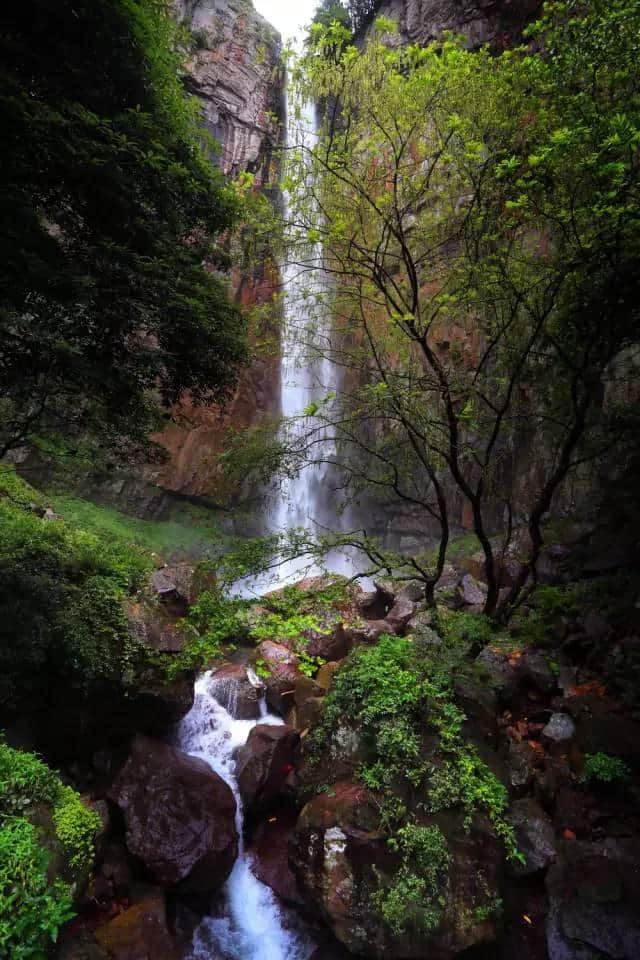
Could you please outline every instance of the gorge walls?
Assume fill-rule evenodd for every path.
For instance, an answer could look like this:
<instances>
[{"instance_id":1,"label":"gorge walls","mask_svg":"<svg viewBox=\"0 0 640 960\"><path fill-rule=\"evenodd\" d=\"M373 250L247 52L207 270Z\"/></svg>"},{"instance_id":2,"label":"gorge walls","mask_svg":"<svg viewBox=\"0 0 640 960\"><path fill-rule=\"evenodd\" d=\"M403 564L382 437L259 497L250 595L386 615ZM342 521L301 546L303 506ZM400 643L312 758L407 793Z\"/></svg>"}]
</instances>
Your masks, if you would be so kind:
<instances>
[{"instance_id":1,"label":"gorge walls","mask_svg":"<svg viewBox=\"0 0 640 960\"><path fill-rule=\"evenodd\" d=\"M177 17L193 37L187 88L201 101L205 126L220 143L220 154L212 159L231 177L247 170L255 176L255 184L270 194L277 203L279 169L276 149L282 132L284 73L280 59L281 36L254 9L250 0L176 0ZM242 375L233 396L225 408L194 406L186 395L174 413L174 420L155 439L168 451L167 463L146 465L144 479L171 492L190 496L215 497L219 494L216 455L220 452L226 430L231 426L241 428L279 414L279 360L274 350L267 356L254 360ZM279 283L278 267L268 259L249 274L232 269L232 283L235 300L245 308L268 303Z\"/></svg>"}]
</instances>

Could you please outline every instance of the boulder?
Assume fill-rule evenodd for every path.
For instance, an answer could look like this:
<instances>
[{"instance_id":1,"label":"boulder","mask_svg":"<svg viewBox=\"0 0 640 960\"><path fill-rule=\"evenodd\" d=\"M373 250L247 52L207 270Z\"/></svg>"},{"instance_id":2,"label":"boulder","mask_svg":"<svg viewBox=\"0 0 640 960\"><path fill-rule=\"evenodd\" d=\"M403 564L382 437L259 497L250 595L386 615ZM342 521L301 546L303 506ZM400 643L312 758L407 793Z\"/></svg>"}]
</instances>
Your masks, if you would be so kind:
<instances>
[{"instance_id":1,"label":"boulder","mask_svg":"<svg viewBox=\"0 0 640 960\"><path fill-rule=\"evenodd\" d=\"M160 884L166 887L180 886L184 891L207 892L221 886L230 872L237 854L238 839L234 821L236 804L229 786L202 760L187 755L175 748L139 735L134 739L128 759L108 792L108 796L121 810L125 821L127 847L131 854L141 859Z\"/></svg>"},{"instance_id":2,"label":"boulder","mask_svg":"<svg viewBox=\"0 0 640 960\"><path fill-rule=\"evenodd\" d=\"M357 602L357 612L366 620L377 620L383 618L390 605L387 599L377 590L362 592Z\"/></svg>"},{"instance_id":3,"label":"boulder","mask_svg":"<svg viewBox=\"0 0 640 960\"><path fill-rule=\"evenodd\" d=\"M358 625L351 625L345 629L353 645L360 643L375 643L381 635L391 632L390 623L383 619L366 621Z\"/></svg>"},{"instance_id":4,"label":"boulder","mask_svg":"<svg viewBox=\"0 0 640 960\"><path fill-rule=\"evenodd\" d=\"M345 657L353 645L353 639L341 620L331 622L328 618L321 628L305 631L306 645L306 650L310 656L319 657L326 660L339 660Z\"/></svg>"},{"instance_id":5,"label":"boulder","mask_svg":"<svg viewBox=\"0 0 640 960\"><path fill-rule=\"evenodd\" d=\"M509 864L509 871L516 876L527 876L548 868L556 859L555 833L550 819L532 798L522 798L512 803L507 819L514 829L518 848L525 858L525 863L514 861Z\"/></svg>"},{"instance_id":6,"label":"boulder","mask_svg":"<svg viewBox=\"0 0 640 960\"><path fill-rule=\"evenodd\" d=\"M157 570L152 574L151 583L153 593L161 603L167 606L174 614L179 616L185 614L191 600L191 586L194 572L194 568L189 564L179 563L172 566L165 566Z\"/></svg>"},{"instance_id":7,"label":"boulder","mask_svg":"<svg viewBox=\"0 0 640 960\"><path fill-rule=\"evenodd\" d=\"M519 660L516 673L516 680L519 685L525 685L533 688L542 694L551 694L557 687L557 676L553 671L544 655L535 650L527 650Z\"/></svg>"},{"instance_id":8,"label":"boulder","mask_svg":"<svg viewBox=\"0 0 640 960\"><path fill-rule=\"evenodd\" d=\"M298 766L300 738L299 733L290 726L284 725L258 724L251 731L245 745L239 749L236 755L236 777L245 809L250 811L269 806L285 787L285 783Z\"/></svg>"},{"instance_id":9,"label":"boulder","mask_svg":"<svg viewBox=\"0 0 640 960\"><path fill-rule=\"evenodd\" d=\"M96 942L107 951L111 960L176 960L180 960L180 952L168 929L164 899L162 895L157 895L132 906L107 923L97 928L94 934Z\"/></svg>"},{"instance_id":10,"label":"boulder","mask_svg":"<svg viewBox=\"0 0 640 960\"><path fill-rule=\"evenodd\" d=\"M332 789L313 798L301 811L292 842L290 856L292 865L307 899L329 926L336 938L354 954L365 957L422 960L427 957L451 960L465 950L493 938L496 933L496 921L475 909L487 901L487 890L496 895L499 889L502 852L486 823L477 818L470 830L465 832L458 816L439 816L438 822L445 836L451 857L448 878L440 892L445 899L441 921L437 929L428 934L409 930L398 934L386 924L372 896L381 883L392 886L399 864L379 826L380 817L377 803L362 784L344 781L335 784Z\"/></svg>"},{"instance_id":11,"label":"boulder","mask_svg":"<svg viewBox=\"0 0 640 960\"><path fill-rule=\"evenodd\" d=\"M268 675L261 676L266 689L267 702L271 708L281 715L285 715L294 703L295 685L297 680L303 676L298 667L298 660L294 653L282 644L269 640L264 640L256 649L252 655L252 661L262 668L261 673L268 671Z\"/></svg>"},{"instance_id":12,"label":"boulder","mask_svg":"<svg viewBox=\"0 0 640 960\"><path fill-rule=\"evenodd\" d=\"M265 685L255 677L249 675L244 665L228 663L213 672L209 681L209 689L211 694L228 712L234 719L254 719L260 716L260 701L265 692Z\"/></svg>"},{"instance_id":13,"label":"boulder","mask_svg":"<svg viewBox=\"0 0 640 960\"><path fill-rule=\"evenodd\" d=\"M298 730L303 732L320 720L323 708L325 691L315 680L303 675L296 679L294 690L294 705L287 715L288 722Z\"/></svg>"},{"instance_id":14,"label":"boulder","mask_svg":"<svg viewBox=\"0 0 640 960\"><path fill-rule=\"evenodd\" d=\"M126 604L126 610L129 632L133 638L161 652L175 653L181 651L187 639L186 633L180 629L174 615L162 604L135 601Z\"/></svg>"},{"instance_id":15,"label":"boulder","mask_svg":"<svg viewBox=\"0 0 640 960\"><path fill-rule=\"evenodd\" d=\"M408 623L415 614L417 610L417 603L398 595L393 605L386 615L385 619L390 628L387 632L393 632L397 634L404 634Z\"/></svg>"},{"instance_id":16,"label":"boulder","mask_svg":"<svg viewBox=\"0 0 640 960\"><path fill-rule=\"evenodd\" d=\"M536 758L535 750L525 741L509 740L506 764L507 782L512 792L517 795L525 792L532 784L535 772L534 765Z\"/></svg>"},{"instance_id":17,"label":"boulder","mask_svg":"<svg viewBox=\"0 0 640 960\"><path fill-rule=\"evenodd\" d=\"M306 906L296 877L289 863L289 845L296 819L295 811L284 810L277 812L277 816L271 817L266 821L259 824L253 836L250 849L251 859L251 870L260 881L268 886L286 903L298 907Z\"/></svg>"},{"instance_id":18,"label":"boulder","mask_svg":"<svg viewBox=\"0 0 640 960\"><path fill-rule=\"evenodd\" d=\"M315 681L317 685L325 691L329 690L332 684L334 675L341 665L341 661L329 661L321 666L316 674Z\"/></svg>"},{"instance_id":19,"label":"boulder","mask_svg":"<svg viewBox=\"0 0 640 960\"><path fill-rule=\"evenodd\" d=\"M411 602L418 603L425 600L425 586L423 582L419 580L412 580L403 584L397 593L396 600L407 600Z\"/></svg>"},{"instance_id":20,"label":"boulder","mask_svg":"<svg viewBox=\"0 0 640 960\"><path fill-rule=\"evenodd\" d=\"M478 607L482 607L486 601L487 591L486 585L477 580L468 573L462 579L457 588L457 594L460 601L463 605Z\"/></svg>"},{"instance_id":21,"label":"boulder","mask_svg":"<svg viewBox=\"0 0 640 960\"><path fill-rule=\"evenodd\" d=\"M640 918L637 907L640 896L640 845L636 839L623 840L610 838L598 843L574 841L564 843L557 863L549 869L546 881L549 903L547 926L547 943L549 960L634 960L640 956Z\"/></svg>"},{"instance_id":22,"label":"boulder","mask_svg":"<svg viewBox=\"0 0 640 960\"><path fill-rule=\"evenodd\" d=\"M565 713L553 713L544 727L542 731L542 737L548 742L554 744L565 744L573 738L575 734L575 724L569 715Z\"/></svg>"}]
</instances>

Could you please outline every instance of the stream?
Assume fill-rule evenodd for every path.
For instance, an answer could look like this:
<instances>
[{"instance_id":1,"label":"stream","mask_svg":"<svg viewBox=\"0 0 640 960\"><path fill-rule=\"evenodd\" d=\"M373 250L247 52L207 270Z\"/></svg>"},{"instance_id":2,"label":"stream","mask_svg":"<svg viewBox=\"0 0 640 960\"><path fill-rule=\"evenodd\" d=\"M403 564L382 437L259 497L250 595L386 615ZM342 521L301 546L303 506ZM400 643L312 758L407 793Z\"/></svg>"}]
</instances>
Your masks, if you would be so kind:
<instances>
[{"instance_id":1,"label":"stream","mask_svg":"<svg viewBox=\"0 0 640 960\"><path fill-rule=\"evenodd\" d=\"M234 751L245 743L252 728L257 724L283 724L280 718L268 712L263 697L260 702L261 716L251 720L236 720L215 698L215 685L211 681L211 673L207 672L196 680L194 705L180 724L178 735L180 748L186 753L201 758L228 783L236 799L236 827L239 837L238 857L223 890L224 904L218 915L206 917L195 931L192 950L193 960L308 960L316 946L304 931L300 920L280 903L272 891L255 877L251 869L251 854L246 852L243 836L243 807L234 772Z\"/></svg>"}]
</instances>

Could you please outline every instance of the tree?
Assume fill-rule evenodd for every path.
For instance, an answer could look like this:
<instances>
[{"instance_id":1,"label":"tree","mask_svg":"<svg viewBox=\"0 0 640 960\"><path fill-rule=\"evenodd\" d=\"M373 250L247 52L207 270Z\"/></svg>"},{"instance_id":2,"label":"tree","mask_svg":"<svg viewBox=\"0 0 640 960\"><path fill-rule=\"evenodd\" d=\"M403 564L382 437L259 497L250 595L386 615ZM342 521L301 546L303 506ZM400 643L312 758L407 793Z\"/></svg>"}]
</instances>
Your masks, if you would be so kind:
<instances>
[{"instance_id":1,"label":"tree","mask_svg":"<svg viewBox=\"0 0 640 960\"><path fill-rule=\"evenodd\" d=\"M75 443L92 436L98 446L124 451L145 441L161 404L170 405L186 389L200 402L225 399L246 356L244 322L213 269L224 258L214 239L233 224L238 205L235 195L211 163L195 102L186 98L180 78L183 67L179 32L170 17L167 0L30 0L4 6L0 15L0 121L2 125L0 208L0 271L0 456L43 435L61 436Z\"/></svg>"},{"instance_id":2,"label":"tree","mask_svg":"<svg viewBox=\"0 0 640 960\"><path fill-rule=\"evenodd\" d=\"M502 613L507 616L535 583L545 517L561 484L580 464L600 458L624 439L623 417L610 388L617 356L637 343L639 212L637 149L640 136L640 104L636 63L639 3L622 0L605 5L593 0L586 4L550 4L533 32L541 54L522 49L493 59L486 50L471 54L450 38L427 48L388 49L377 36L359 53L339 23L316 31L296 75L302 96L331 104L315 145L296 150L289 166L291 256L303 271L324 270L334 282L316 298L317 309L333 316L334 335L319 342L312 323L306 334L319 350L346 368L345 389L316 405L303 448L292 456L300 464L327 459L342 473L348 496L366 487L388 490L426 516L439 537L435 556L388 557L371 539L349 534L338 539L361 547L378 567L398 563L401 575L421 577L430 601L445 563L454 497L469 504L474 531L484 552L488 593L485 612L494 613L498 603L501 565L518 524L527 529L528 542ZM525 503L516 487L516 457L534 446L538 452ZM492 536L498 504L505 520L497 549ZM327 430L335 436L339 455L323 454Z\"/></svg>"}]
</instances>

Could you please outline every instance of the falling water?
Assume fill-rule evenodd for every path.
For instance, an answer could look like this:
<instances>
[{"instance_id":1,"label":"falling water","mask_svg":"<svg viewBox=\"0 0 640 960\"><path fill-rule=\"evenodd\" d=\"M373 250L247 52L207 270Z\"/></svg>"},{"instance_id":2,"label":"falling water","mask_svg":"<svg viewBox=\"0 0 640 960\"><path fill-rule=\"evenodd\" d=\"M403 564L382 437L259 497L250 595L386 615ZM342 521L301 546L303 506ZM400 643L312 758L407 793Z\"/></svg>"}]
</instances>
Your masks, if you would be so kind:
<instances>
[{"instance_id":1,"label":"falling water","mask_svg":"<svg viewBox=\"0 0 640 960\"><path fill-rule=\"evenodd\" d=\"M281 905L272 891L255 877L251 869L251 855L244 850L242 805L234 772L234 750L244 743L256 722L276 724L283 722L264 710L260 720L235 720L216 698L216 687L207 673L196 681L194 706L181 725L179 735L182 750L205 760L231 787L237 802L236 824L240 838L239 854L224 890L224 903L217 915L205 918L197 929L193 940L193 960L308 960L315 947L294 914ZM314 426L312 418L299 416L309 404L319 402L338 386L338 370L325 355L331 350L312 350L309 343L314 294L321 293L320 280L301 276L295 264L283 268L284 301L281 349L281 414L293 424L293 443L302 444L305 434ZM294 477L286 478L277 488L267 520L271 532L280 533L294 527L335 526L338 520L330 489L330 466L310 463ZM236 585L237 594L258 594L322 571L303 558L286 561L275 569L277 573L253 578ZM302 111L300 134L310 146L315 135L315 114L311 104ZM338 553L327 558L326 567L335 572L349 574L355 571L351 559ZM322 439L322 460L333 458L336 444L327 433ZM328 329L320 332L326 346L331 334ZM320 261L320 249L310 255L313 261Z\"/></svg>"},{"instance_id":2,"label":"falling water","mask_svg":"<svg viewBox=\"0 0 640 960\"><path fill-rule=\"evenodd\" d=\"M239 836L238 856L224 889L224 905L216 916L206 917L195 931L192 950L192 960L308 960L315 946L306 934L294 914L281 905L272 891L255 877L251 868L251 854L245 850L243 835L243 809L235 774L234 751L245 743L252 728L258 723L281 724L281 719L267 712L263 697L260 702L261 717L250 720L235 719L215 698L215 684L209 671L196 680L193 706L179 727L179 742L182 750L203 760L228 783L236 799L236 826Z\"/></svg>"}]
</instances>

